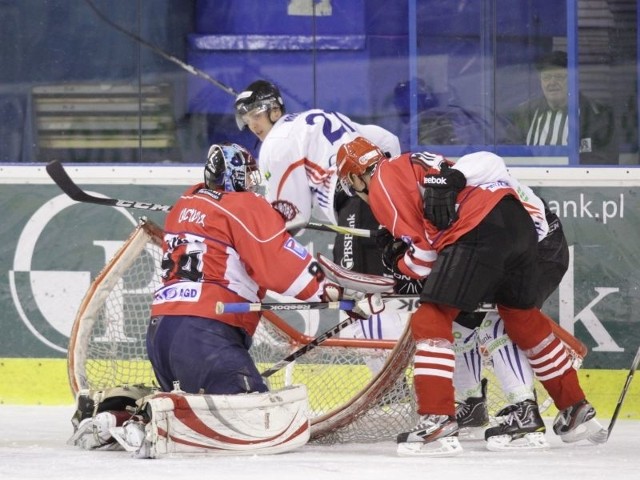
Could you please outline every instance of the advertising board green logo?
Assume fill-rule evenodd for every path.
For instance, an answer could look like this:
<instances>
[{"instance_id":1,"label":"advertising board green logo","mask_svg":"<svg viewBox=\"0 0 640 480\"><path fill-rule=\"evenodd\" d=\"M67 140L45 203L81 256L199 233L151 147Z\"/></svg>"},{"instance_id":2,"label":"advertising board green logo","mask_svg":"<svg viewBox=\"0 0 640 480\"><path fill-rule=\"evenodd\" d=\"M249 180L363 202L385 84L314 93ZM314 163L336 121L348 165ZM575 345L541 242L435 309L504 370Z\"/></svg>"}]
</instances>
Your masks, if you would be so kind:
<instances>
[{"instance_id":1,"label":"advertising board green logo","mask_svg":"<svg viewBox=\"0 0 640 480\"><path fill-rule=\"evenodd\" d=\"M56 351L66 352L68 340L76 313L91 283L93 277L114 254L137 223L136 219L123 208L110 208L79 205L65 195L59 195L48 201L37 210L24 225L16 245L13 267L9 272L10 293L20 319L37 339ZM91 214L96 207L100 213L100 218ZM90 194L102 196L94 191Z\"/></svg>"}]
</instances>

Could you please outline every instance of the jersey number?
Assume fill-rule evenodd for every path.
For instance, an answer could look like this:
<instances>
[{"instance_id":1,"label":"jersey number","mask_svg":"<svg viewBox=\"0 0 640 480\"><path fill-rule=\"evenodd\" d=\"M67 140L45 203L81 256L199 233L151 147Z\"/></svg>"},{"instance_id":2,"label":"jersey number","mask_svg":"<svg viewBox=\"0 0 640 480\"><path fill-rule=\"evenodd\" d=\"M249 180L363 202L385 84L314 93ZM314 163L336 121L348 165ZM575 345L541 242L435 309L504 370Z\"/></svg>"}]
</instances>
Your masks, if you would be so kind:
<instances>
[{"instance_id":1,"label":"jersey number","mask_svg":"<svg viewBox=\"0 0 640 480\"><path fill-rule=\"evenodd\" d=\"M319 117L323 120L322 131L324 136L332 145L341 138L348 131L355 132L356 130L343 118L336 112L330 113L342 124L336 129L332 131L332 120L326 113L322 112L323 113L313 113L306 116L305 120L308 125L312 125L316 123L316 119Z\"/></svg>"}]
</instances>

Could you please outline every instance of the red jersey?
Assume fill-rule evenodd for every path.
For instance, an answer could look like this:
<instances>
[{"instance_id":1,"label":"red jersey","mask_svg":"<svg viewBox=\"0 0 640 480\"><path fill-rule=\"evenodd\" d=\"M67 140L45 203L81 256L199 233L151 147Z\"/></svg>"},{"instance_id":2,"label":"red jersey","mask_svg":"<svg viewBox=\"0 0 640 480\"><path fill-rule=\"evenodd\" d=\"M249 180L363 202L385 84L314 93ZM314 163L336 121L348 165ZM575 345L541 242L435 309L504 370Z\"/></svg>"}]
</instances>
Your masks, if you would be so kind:
<instances>
[{"instance_id":1,"label":"red jersey","mask_svg":"<svg viewBox=\"0 0 640 480\"><path fill-rule=\"evenodd\" d=\"M224 192L208 190L202 183L189 188L180 198L169 213L165 222L162 265L163 285L155 292L151 310L151 315L190 315L215 319L244 329L250 334L254 333L260 318L260 313L234 314L215 314L215 302L257 302L263 298L267 289L306 301L320 301L321 285L316 275L318 267L312 255L285 230L284 220L262 196L248 192Z\"/></svg>"},{"instance_id":2,"label":"red jersey","mask_svg":"<svg viewBox=\"0 0 640 480\"><path fill-rule=\"evenodd\" d=\"M382 160L373 173L369 187L369 200L371 208L378 222L389 230L395 238L401 238L410 243L411 247L400 261L398 267L401 272L413 278L425 278L431 271L431 267L437 257L437 253L446 246L455 242L462 236L477 226L480 222L505 195L512 195L518 199L516 191L505 182L500 181L465 187L457 196L458 210L458 219L448 229L440 230L423 217L423 182L425 175L439 173L439 170L418 158L412 157L410 152L393 158Z\"/></svg>"}]
</instances>

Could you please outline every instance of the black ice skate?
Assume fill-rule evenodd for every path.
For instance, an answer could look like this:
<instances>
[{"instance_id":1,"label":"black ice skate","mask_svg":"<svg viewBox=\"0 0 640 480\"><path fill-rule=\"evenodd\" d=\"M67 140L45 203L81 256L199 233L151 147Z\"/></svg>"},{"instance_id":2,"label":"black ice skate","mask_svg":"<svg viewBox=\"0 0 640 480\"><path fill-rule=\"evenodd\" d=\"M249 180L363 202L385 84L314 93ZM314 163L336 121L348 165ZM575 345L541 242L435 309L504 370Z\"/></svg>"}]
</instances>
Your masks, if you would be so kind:
<instances>
[{"instance_id":1,"label":"black ice skate","mask_svg":"<svg viewBox=\"0 0 640 480\"><path fill-rule=\"evenodd\" d=\"M459 427L454 417L443 415L422 415L418 424L412 431L399 434L397 437L397 454L404 455L443 456L451 456L460 454L462 451L458 438Z\"/></svg>"},{"instance_id":2,"label":"black ice skate","mask_svg":"<svg viewBox=\"0 0 640 480\"><path fill-rule=\"evenodd\" d=\"M465 439L479 439L483 438L482 433L484 429L489 423L489 416L486 401L486 395L487 381L486 378L482 380L482 397L469 397L465 400L456 404L456 420L460 429L459 434L460 438Z\"/></svg>"},{"instance_id":3,"label":"black ice skate","mask_svg":"<svg viewBox=\"0 0 640 480\"><path fill-rule=\"evenodd\" d=\"M507 407L497 413L496 417L503 417L501 422L497 426L488 428L485 432L485 437L488 449L494 451L500 451L513 449L528 450L547 449L549 445L545 438L546 427L540 415L536 400L526 400Z\"/></svg>"},{"instance_id":4,"label":"black ice skate","mask_svg":"<svg viewBox=\"0 0 640 480\"><path fill-rule=\"evenodd\" d=\"M559 412L556 417L553 423L553 430L565 443L571 443L586 439L595 444L604 443L607 441L607 430L603 428L595 418L596 412L592 405L587 400L582 400L576 404Z\"/></svg>"}]
</instances>

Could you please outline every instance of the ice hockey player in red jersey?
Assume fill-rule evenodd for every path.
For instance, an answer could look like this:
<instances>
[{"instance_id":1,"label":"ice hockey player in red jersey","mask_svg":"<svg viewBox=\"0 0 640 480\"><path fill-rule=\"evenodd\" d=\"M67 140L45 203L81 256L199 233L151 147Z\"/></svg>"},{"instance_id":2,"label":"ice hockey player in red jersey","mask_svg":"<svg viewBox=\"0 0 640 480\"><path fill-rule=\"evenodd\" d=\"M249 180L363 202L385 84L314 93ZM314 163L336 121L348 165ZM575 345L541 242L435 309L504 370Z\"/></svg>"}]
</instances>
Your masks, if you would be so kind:
<instances>
[{"instance_id":1,"label":"ice hockey player in red jersey","mask_svg":"<svg viewBox=\"0 0 640 480\"><path fill-rule=\"evenodd\" d=\"M549 319L535 306L538 275L537 266L537 235L534 223L508 180L468 186L464 174L437 156L409 153L387 159L380 149L362 137L340 147L337 160L339 175L345 186L369 203L377 220L389 230L396 240L384 251L383 258L388 265L413 278L425 280L420 305L409 321L416 344L414 367L414 383L420 420L415 429L398 435L398 453L402 455L453 455L461 453L455 411L453 380L455 357L453 347L452 322L460 311L473 311L483 301L495 301L508 335L526 355L535 373L560 410L552 427L565 443L586 439L596 443L606 440L606 432L595 419L595 410L586 399L571 361L559 339L553 334Z\"/></svg>"},{"instance_id":2,"label":"ice hockey player in red jersey","mask_svg":"<svg viewBox=\"0 0 640 480\"><path fill-rule=\"evenodd\" d=\"M321 268L312 255L287 232L282 216L264 198L253 191L260 183L260 174L254 158L245 148L235 144L210 146L206 163L203 183L190 187L177 201L165 220L162 268L164 285L155 292L147 338L148 355L162 389L166 391L173 389L173 382L179 381L182 391L194 393L228 394L267 391L266 386L248 352L253 334L261 317L258 312L239 314L215 314L216 302L259 302L268 290L305 301L318 301L335 298L336 287L327 281Z\"/></svg>"}]
</instances>

